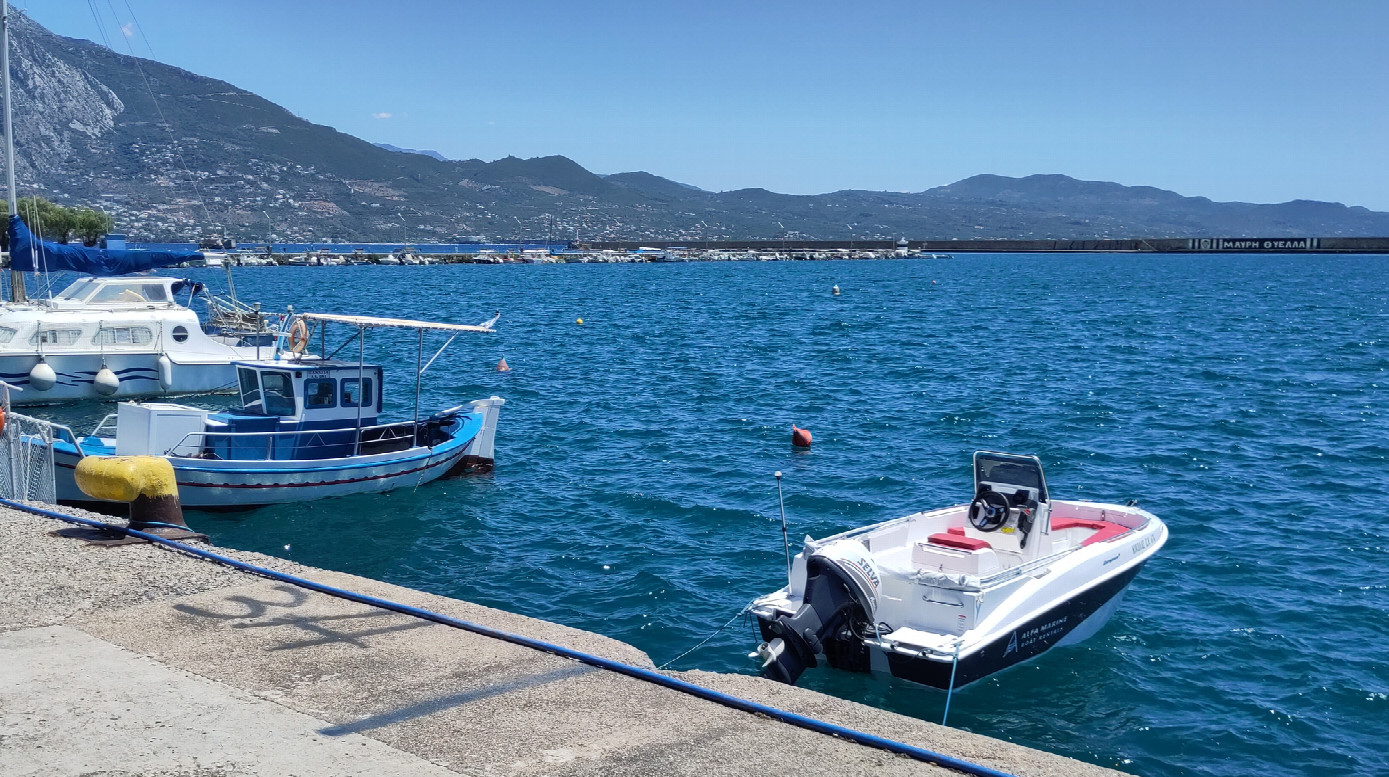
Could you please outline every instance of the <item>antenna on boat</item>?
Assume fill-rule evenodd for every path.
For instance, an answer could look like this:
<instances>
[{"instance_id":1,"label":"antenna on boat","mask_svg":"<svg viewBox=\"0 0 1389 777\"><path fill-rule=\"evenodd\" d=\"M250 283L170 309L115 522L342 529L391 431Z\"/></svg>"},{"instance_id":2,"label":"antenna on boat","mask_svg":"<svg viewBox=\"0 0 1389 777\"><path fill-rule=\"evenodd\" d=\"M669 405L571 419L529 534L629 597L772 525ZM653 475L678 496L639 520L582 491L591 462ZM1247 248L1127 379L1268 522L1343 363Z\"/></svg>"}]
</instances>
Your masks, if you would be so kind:
<instances>
[{"instance_id":1,"label":"antenna on boat","mask_svg":"<svg viewBox=\"0 0 1389 777\"><path fill-rule=\"evenodd\" d=\"M4 120L5 149L7 174L8 214L12 218L18 215L15 176L15 160L12 129L11 90L9 64L9 11L8 0L0 0L0 71L3 75ZM23 272L11 269L12 301L22 302L27 300Z\"/></svg>"},{"instance_id":2,"label":"antenna on boat","mask_svg":"<svg viewBox=\"0 0 1389 777\"><path fill-rule=\"evenodd\" d=\"M791 585L791 558L789 554L789 542L787 530L786 516L784 506L781 483L782 475L782 471L776 471L774 474L777 484L781 519L781 525L783 536L783 542L788 580L788 586Z\"/></svg>"}]
</instances>

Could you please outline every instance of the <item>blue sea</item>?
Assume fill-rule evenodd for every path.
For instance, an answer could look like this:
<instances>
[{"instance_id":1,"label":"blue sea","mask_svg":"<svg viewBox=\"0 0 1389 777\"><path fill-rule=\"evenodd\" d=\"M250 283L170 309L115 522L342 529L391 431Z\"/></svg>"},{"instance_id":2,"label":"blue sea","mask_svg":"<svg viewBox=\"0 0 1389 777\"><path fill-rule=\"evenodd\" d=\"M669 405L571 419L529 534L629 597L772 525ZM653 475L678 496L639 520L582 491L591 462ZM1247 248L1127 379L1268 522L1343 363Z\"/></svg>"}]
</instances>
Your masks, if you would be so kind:
<instances>
[{"instance_id":1,"label":"blue sea","mask_svg":"<svg viewBox=\"0 0 1389 777\"><path fill-rule=\"evenodd\" d=\"M978 449L1038 454L1058 498L1135 499L1169 523L1172 539L1135 581L1115 618L1097 636L955 692L949 725L1143 775L1389 775L1389 258L1378 256L1128 255L956 255L953 260L637 265L248 268L236 272L240 294L277 307L477 323L501 310L498 334L460 336L424 376L426 412L493 394L504 397L495 473L381 495L285 506L230 516L192 513L191 522L221 545L259 551L563 623L633 643L662 664L717 630L753 598L784 584L784 564L774 471L781 470L792 543L970 498L970 455ZM946 696L902 683L819 668L802 685L938 723ZM394 412L408 418L414 398L415 335L383 331L368 338L368 355L385 361ZM752 673L753 630L737 621L674 667ZM809 453L790 448L793 423L814 433ZM89 421L108 409L61 410ZM217 287L220 272L187 271ZM504 356L514 371L494 372Z\"/></svg>"}]
</instances>

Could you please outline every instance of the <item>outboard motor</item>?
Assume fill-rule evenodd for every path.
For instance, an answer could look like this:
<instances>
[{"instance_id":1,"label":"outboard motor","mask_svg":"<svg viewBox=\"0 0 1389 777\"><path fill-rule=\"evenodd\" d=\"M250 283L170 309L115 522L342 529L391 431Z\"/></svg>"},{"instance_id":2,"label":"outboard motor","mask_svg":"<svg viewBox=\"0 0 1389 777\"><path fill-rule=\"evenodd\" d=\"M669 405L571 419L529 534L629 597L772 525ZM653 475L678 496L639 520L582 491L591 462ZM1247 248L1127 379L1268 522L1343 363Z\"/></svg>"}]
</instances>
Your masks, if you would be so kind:
<instances>
[{"instance_id":1,"label":"outboard motor","mask_svg":"<svg viewBox=\"0 0 1389 777\"><path fill-rule=\"evenodd\" d=\"M757 650L764 660L761 676L793 685L805 669L817 666L817 654L829 654L831 664L840 668L867 671L866 658L859 627L874 623L880 580L876 565L865 546L856 540L844 539L830 543L814 552L806 562L807 577L802 605L794 615L783 615L763 624L763 637L769 639ZM846 661L847 656L860 656L864 661ZM843 665L861 662L863 666Z\"/></svg>"}]
</instances>

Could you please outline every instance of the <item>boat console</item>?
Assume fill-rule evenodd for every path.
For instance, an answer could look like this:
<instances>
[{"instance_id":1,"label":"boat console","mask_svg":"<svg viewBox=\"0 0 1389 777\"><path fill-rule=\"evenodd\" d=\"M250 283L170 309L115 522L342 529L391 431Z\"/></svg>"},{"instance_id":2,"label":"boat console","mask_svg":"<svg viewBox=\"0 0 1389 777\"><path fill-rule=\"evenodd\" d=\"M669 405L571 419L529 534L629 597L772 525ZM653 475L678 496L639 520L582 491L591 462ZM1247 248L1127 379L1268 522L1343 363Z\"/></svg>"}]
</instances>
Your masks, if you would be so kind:
<instances>
[{"instance_id":1,"label":"boat console","mask_svg":"<svg viewBox=\"0 0 1389 777\"><path fill-rule=\"evenodd\" d=\"M1036 457L981 451L974 454L974 496L969 506L965 536L985 542L996 549L1016 553L1030 560L1049 551L1040 540L1050 533L1050 501L1040 460Z\"/></svg>"}]
</instances>

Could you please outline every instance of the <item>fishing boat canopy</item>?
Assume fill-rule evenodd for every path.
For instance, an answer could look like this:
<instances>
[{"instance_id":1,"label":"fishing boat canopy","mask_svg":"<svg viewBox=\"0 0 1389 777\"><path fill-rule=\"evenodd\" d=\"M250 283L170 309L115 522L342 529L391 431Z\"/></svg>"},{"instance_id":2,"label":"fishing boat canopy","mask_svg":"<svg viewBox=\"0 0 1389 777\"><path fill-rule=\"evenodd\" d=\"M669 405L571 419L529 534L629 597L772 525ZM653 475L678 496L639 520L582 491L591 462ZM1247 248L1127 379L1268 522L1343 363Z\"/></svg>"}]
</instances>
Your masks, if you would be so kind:
<instances>
[{"instance_id":1,"label":"fishing boat canopy","mask_svg":"<svg viewBox=\"0 0 1389 777\"><path fill-rule=\"evenodd\" d=\"M426 330L465 332L494 332L493 327L500 318L500 314L478 325L464 325L393 318L312 313L305 313L300 316L306 320L346 324L361 327L393 327Z\"/></svg>"},{"instance_id":2,"label":"fishing boat canopy","mask_svg":"<svg viewBox=\"0 0 1389 777\"><path fill-rule=\"evenodd\" d=\"M73 271L101 276L125 275L203 258L202 252L155 251L90 247L57 243L38 239L18 215L10 215L7 233L12 270L26 272L43 272Z\"/></svg>"}]
</instances>

